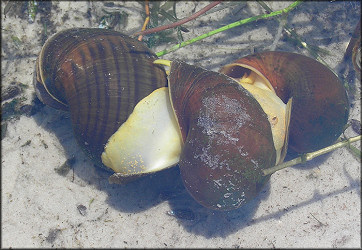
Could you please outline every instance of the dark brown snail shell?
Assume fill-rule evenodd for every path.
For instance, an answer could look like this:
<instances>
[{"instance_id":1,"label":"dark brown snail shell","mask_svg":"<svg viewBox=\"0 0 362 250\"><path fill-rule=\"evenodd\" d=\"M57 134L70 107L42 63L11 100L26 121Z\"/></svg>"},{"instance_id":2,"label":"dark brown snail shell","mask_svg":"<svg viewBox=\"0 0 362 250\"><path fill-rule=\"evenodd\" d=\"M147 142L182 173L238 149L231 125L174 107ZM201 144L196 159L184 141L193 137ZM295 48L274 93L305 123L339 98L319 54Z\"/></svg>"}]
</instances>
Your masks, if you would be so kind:
<instances>
[{"instance_id":1,"label":"dark brown snail shell","mask_svg":"<svg viewBox=\"0 0 362 250\"><path fill-rule=\"evenodd\" d=\"M184 145L180 158L179 166L184 184L188 191L199 203L208 208L220 210L229 210L237 208L253 197L269 178L262 175L262 170L275 165L276 156L270 124L266 114L251 94L234 80L222 74L210 71L178 61L172 61L169 79L169 90L173 106L182 134Z\"/></svg>"},{"instance_id":2,"label":"dark brown snail shell","mask_svg":"<svg viewBox=\"0 0 362 250\"><path fill-rule=\"evenodd\" d=\"M37 60L35 86L37 94L40 100L53 107L69 110L76 139L82 147L97 163L101 164L101 155L108 139L128 117L138 102L154 90L167 85L166 75L163 67L152 63L158 57L142 43L123 34L112 30L83 28L76 28L62 31L56 34L45 43Z\"/></svg>"},{"instance_id":3,"label":"dark brown snail shell","mask_svg":"<svg viewBox=\"0 0 362 250\"><path fill-rule=\"evenodd\" d=\"M285 104L292 96L293 101L290 124L289 144L290 148L297 152L302 153L314 151L330 145L340 136L347 122L349 111L349 106L346 92L342 84L336 76L327 67L315 60L306 56L293 53L285 52L270 51L247 56L221 68L220 72L236 79L242 77L246 73L253 71L268 80L273 87L275 92Z\"/></svg>"}]
</instances>

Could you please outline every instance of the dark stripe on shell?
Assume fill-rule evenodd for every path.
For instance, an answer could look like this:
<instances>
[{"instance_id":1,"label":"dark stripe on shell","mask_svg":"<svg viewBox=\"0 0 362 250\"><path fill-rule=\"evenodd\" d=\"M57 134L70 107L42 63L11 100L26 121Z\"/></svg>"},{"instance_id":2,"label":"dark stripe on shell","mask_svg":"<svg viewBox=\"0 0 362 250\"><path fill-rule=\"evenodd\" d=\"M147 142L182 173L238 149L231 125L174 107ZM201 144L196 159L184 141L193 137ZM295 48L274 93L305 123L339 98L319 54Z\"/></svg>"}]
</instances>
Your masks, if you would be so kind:
<instances>
[{"instance_id":1,"label":"dark stripe on shell","mask_svg":"<svg viewBox=\"0 0 362 250\"><path fill-rule=\"evenodd\" d=\"M73 116L74 119L74 116L76 120L72 122L74 122L77 124L81 124L81 116L79 111L82 110L82 107L80 98L76 98L78 95L79 97L79 84L74 84L74 88L75 92L74 94L76 102L76 104L74 104L78 106L77 111ZM78 73L78 68L74 61L72 61L71 64L71 70L72 70L71 74L73 78L73 82L75 83L80 80L80 76L78 76L79 72Z\"/></svg>"},{"instance_id":2,"label":"dark stripe on shell","mask_svg":"<svg viewBox=\"0 0 362 250\"><path fill-rule=\"evenodd\" d=\"M107 59L108 55L107 56L106 46L103 46L104 41L98 42L97 40L96 45L99 55L99 59L102 63L101 64L101 73L99 77L100 82L97 83L100 85L101 92L100 94L103 100L102 105L99 111L99 115L100 117L99 122L99 126L98 130L96 134L96 143L103 144L104 142L104 131L106 131L107 123L112 121L112 119L109 119L110 106L109 75L112 71L111 66ZM103 114L103 119L102 117Z\"/></svg>"},{"instance_id":3,"label":"dark stripe on shell","mask_svg":"<svg viewBox=\"0 0 362 250\"><path fill-rule=\"evenodd\" d=\"M120 58L124 59L121 62L119 70L121 75L126 75L124 76L126 77L122 79L128 79L128 83L124 82L121 82L121 85L124 86L127 91L123 93L127 95L122 95L122 98L126 98L127 102L127 108L123 109L122 116L123 117L125 113L129 114L133 111L134 105L133 107L134 99L134 92L135 84L131 85L128 84L131 83L137 83L135 75L136 75L135 70L134 72L135 67L133 64L131 54L127 53ZM128 51L128 47L126 41L120 39L119 44L124 51ZM122 67L126 66L126 68Z\"/></svg>"},{"instance_id":4,"label":"dark stripe on shell","mask_svg":"<svg viewBox=\"0 0 362 250\"><path fill-rule=\"evenodd\" d=\"M115 69L115 75L117 78L116 84L117 88L114 94L118 97L117 99L117 103L115 115L115 121L113 125L112 131L116 131L120 126L123 121L122 122L121 115L121 110L123 106L122 103L122 98L118 98L122 96L123 89L121 84L120 65L119 58L117 52L117 48L114 39L115 41L114 37L110 37L109 40L109 45L112 52L114 62L115 66L114 71ZM128 72L127 65L126 63L124 66L125 67L127 72Z\"/></svg>"},{"instance_id":5,"label":"dark stripe on shell","mask_svg":"<svg viewBox=\"0 0 362 250\"><path fill-rule=\"evenodd\" d=\"M97 56L96 49L89 45L89 49L92 60L92 69L94 80L95 88L89 84L87 84L87 88L91 88L96 91L95 95L95 99L91 99L92 104L91 105L96 110L90 110L93 114L90 114L94 116L94 111L98 114L100 111L100 94L99 77L97 63ZM89 138L91 138L91 135L96 135L98 128L98 119L93 119L93 129L92 126L89 132ZM96 104L96 107L94 107L94 104Z\"/></svg>"},{"instance_id":6,"label":"dark stripe on shell","mask_svg":"<svg viewBox=\"0 0 362 250\"><path fill-rule=\"evenodd\" d=\"M84 69L85 74L84 75L85 79L85 83L83 87L86 89L86 95L88 100L86 103L87 107L84 107L83 111L81 112L84 112L85 120L83 121L85 125L84 128L85 133L83 133L88 135L86 136L89 136L87 132L89 131L89 127L91 119L90 110L91 110L92 96L92 92L90 87L86 84L90 82L90 75L87 70L88 69ZM89 50L86 52L82 49L81 48L79 54L80 52L81 61L83 66L87 65L86 56L87 53L89 56ZM88 47L83 48L86 49L88 49Z\"/></svg>"}]
</instances>

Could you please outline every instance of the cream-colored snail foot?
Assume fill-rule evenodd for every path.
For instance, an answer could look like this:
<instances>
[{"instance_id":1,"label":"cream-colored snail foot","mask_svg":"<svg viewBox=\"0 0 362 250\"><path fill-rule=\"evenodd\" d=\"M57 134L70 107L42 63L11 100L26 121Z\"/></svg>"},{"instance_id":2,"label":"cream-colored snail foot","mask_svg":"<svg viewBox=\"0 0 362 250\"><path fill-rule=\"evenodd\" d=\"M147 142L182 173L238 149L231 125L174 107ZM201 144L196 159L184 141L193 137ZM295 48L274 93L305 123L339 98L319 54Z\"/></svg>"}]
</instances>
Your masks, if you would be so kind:
<instances>
[{"instance_id":1,"label":"cream-colored snail foot","mask_svg":"<svg viewBox=\"0 0 362 250\"><path fill-rule=\"evenodd\" d=\"M241 78L236 80L246 89L251 93L261 106L264 111L267 115L271 126L274 144L277 154L276 160L276 164L277 164L283 161L286 153L287 148L288 136L288 130L290 118L291 110L292 100L291 98L286 105L275 93L275 92L268 82L254 72L250 71L248 75L246 74Z\"/></svg>"},{"instance_id":2,"label":"cream-colored snail foot","mask_svg":"<svg viewBox=\"0 0 362 250\"><path fill-rule=\"evenodd\" d=\"M116 173L120 173L126 175L136 175L158 171L174 165L178 163L182 145L182 141L177 122L174 115L171 105L167 86L154 91L148 96L141 100L135 107L133 112L122 126L110 138L102 155L102 160L103 164L113 169Z\"/></svg>"}]
</instances>

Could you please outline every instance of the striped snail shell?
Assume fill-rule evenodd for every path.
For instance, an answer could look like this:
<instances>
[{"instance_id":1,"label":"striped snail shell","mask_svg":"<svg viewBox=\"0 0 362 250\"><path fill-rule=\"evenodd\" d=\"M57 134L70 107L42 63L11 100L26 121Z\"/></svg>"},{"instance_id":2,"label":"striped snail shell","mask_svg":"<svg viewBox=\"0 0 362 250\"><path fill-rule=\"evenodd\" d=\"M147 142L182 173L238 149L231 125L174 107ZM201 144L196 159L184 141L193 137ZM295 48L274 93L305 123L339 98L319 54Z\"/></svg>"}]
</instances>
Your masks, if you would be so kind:
<instances>
[{"instance_id":1,"label":"striped snail shell","mask_svg":"<svg viewBox=\"0 0 362 250\"><path fill-rule=\"evenodd\" d=\"M72 124L77 141L85 151L97 164L101 165L101 155L108 140L129 117L137 103L155 90L167 86L167 80L164 68L152 62L158 57L142 43L116 31L101 29L76 28L65 30L54 35L44 44L36 63L36 75L34 82L37 95L44 103L56 108L70 111Z\"/></svg>"},{"instance_id":2,"label":"striped snail shell","mask_svg":"<svg viewBox=\"0 0 362 250\"><path fill-rule=\"evenodd\" d=\"M345 88L334 73L325 66L317 61L304 55L286 52L269 51L247 56L236 61L221 68L220 72L225 74L239 81L243 82L245 78L251 82L256 78L261 79L271 86L279 98L285 103L291 98L293 98L293 102L290 122L289 135L289 147L296 152L303 153L314 151L330 145L337 140L343 131L348 119L349 111L349 107L348 100Z\"/></svg>"}]
</instances>

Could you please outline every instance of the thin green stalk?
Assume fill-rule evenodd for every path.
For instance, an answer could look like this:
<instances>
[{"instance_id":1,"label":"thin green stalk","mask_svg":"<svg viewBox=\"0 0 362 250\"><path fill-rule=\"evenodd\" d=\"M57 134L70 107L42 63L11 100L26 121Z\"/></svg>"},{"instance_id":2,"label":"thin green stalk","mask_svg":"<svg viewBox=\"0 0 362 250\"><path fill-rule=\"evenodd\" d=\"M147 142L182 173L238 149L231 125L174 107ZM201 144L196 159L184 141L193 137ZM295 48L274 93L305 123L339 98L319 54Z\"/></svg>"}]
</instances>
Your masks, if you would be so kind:
<instances>
[{"instance_id":1,"label":"thin green stalk","mask_svg":"<svg viewBox=\"0 0 362 250\"><path fill-rule=\"evenodd\" d=\"M184 42L178 44L168 49L166 49L157 53L156 53L158 57L162 56L186 46L198 41L229 29L245 24L256 21L261 19L265 19L271 17L276 16L290 12L291 10L295 8L303 2L300 1L296 1L284 9L278 11L272 12L268 14L264 14L244 19L230 24L217 29L210 32Z\"/></svg>"},{"instance_id":2,"label":"thin green stalk","mask_svg":"<svg viewBox=\"0 0 362 250\"><path fill-rule=\"evenodd\" d=\"M354 146L350 144L346 147L348 151L360 161L361 161L361 150L360 150ZM348 139L343 135L343 139L341 138L339 138L338 142Z\"/></svg>"},{"instance_id":3,"label":"thin green stalk","mask_svg":"<svg viewBox=\"0 0 362 250\"><path fill-rule=\"evenodd\" d=\"M309 153L304 154L301 156L292 160L283 163L275 166L271 168L265 169L264 168L263 173L265 176L271 174L279 170L301 163L311 160L316 157L327 153L341 147L348 146L353 142L359 141L361 140L361 136L356 136L340 142L322 149Z\"/></svg>"},{"instance_id":4,"label":"thin green stalk","mask_svg":"<svg viewBox=\"0 0 362 250\"><path fill-rule=\"evenodd\" d=\"M349 145L347 148L351 153L353 155L360 160L361 160L361 151L357 148L352 145Z\"/></svg>"}]
</instances>

